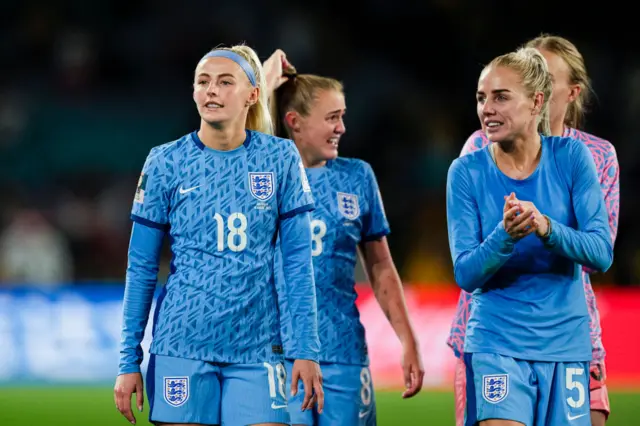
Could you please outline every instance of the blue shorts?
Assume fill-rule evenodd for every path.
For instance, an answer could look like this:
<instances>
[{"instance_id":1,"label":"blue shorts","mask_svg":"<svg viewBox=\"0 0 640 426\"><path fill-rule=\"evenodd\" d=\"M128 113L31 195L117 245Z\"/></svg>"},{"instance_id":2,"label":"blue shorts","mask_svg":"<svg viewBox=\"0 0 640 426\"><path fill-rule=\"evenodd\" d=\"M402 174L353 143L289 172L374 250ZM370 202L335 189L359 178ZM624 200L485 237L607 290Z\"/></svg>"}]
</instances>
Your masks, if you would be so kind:
<instances>
[{"instance_id":1,"label":"blue shorts","mask_svg":"<svg viewBox=\"0 0 640 426\"><path fill-rule=\"evenodd\" d=\"M290 424L290 418L287 409L285 383L286 375L283 363L233 364L216 363L157 355L151 354L149 362L146 384L150 408L149 421L168 423L192 423L210 425L241 426L258 423L275 423Z\"/></svg>"},{"instance_id":2,"label":"blue shorts","mask_svg":"<svg viewBox=\"0 0 640 426\"><path fill-rule=\"evenodd\" d=\"M369 368L365 366L338 364L334 363L321 363L320 367L323 375L324 409L322 414L318 414L316 410L301 411L301 407L304 397L304 388L301 380L298 385L298 392L295 397L289 397L289 409L292 425L321 426L376 426L376 412L374 390ZM287 389L291 388L291 374L294 362L285 361L287 373Z\"/></svg>"},{"instance_id":3,"label":"blue shorts","mask_svg":"<svg viewBox=\"0 0 640 426\"><path fill-rule=\"evenodd\" d=\"M527 426L590 426L589 362L534 362L520 360L496 354L480 353L465 353L464 357L467 379L467 408L465 426L474 426L477 422L490 419L502 419L520 422Z\"/></svg>"}]
</instances>

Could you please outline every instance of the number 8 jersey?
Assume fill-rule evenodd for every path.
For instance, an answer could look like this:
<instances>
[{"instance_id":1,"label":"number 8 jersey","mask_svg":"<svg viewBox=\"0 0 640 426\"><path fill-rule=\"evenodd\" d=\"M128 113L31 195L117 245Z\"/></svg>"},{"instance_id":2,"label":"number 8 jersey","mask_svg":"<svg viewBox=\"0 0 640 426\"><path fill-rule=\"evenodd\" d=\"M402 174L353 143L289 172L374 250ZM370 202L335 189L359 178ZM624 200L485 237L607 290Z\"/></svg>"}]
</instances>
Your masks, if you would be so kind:
<instances>
[{"instance_id":1,"label":"number 8 jersey","mask_svg":"<svg viewBox=\"0 0 640 426\"><path fill-rule=\"evenodd\" d=\"M299 155L292 142L257 132L247 131L245 143L233 151L217 151L204 146L195 132L173 142L152 149L145 163L135 196L131 218L138 223L168 231L172 255L169 277L158 299L155 313L151 351L155 354L216 362L253 363L277 359L282 354L277 301L274 283L273 267L275 244L279 220L313 209L313 201Z\"/></svg>"},{"instance_id":2,"label":"number 8 jersey","mask_svg":"<svg viewBox=\"0 0 640 426\"><path fill-rule=\"evenodd\" d=\"M320 362L359 365L369 365L364 331L355 302L357 297L355 289L355 270L358 245L362 242L378 239L390 233L374 172L369 164L361 160L344 158L327 161L324 167L306 169L316 207L312 214L311 228L312 236L312 251L318 313L318 330L320 341ZM293 335L290 314L286 301L281 301L285 354L291 353L297 342ZM284 285L280 265L278 284Z\"/></svg>"}]
</instances>

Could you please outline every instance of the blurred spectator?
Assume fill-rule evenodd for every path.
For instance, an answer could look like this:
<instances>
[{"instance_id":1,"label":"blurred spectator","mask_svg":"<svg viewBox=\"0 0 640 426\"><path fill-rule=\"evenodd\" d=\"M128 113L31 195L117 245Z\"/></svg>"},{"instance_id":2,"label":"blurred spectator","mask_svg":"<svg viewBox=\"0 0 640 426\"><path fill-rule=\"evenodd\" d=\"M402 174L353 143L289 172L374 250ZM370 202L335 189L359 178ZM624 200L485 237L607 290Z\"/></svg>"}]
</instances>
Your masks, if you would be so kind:
<instances>
[{"instance_id":1,"label":"blurred spectator","mask_svg":"<svg viewBox=\"0 0 640 426\"><path fill-rule=\"evenodd\" d=\"M32 209L20 209L15 212L8 226L0 235L0 281L15 284L31 284L36 283L45 287L51 287L66 283L72 278L72 260L64 235L52 226L40 212Z\"/></svg>"}]
</instances>

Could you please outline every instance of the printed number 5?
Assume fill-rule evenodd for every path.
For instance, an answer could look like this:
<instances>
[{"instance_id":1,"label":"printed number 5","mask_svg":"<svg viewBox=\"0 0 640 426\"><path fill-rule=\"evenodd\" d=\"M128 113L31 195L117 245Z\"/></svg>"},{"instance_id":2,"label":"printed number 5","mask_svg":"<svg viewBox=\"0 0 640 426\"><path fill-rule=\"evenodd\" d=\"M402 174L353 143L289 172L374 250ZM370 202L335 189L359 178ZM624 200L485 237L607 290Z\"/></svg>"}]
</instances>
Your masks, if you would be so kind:
<instances>
[{"instance_id":1,"label":"printed number 5","mask_svg":"<svg viewBox=\"0 0 640 426\"><path fill-rule=\"evenodd\" d=\"M567 398L567 402L570 407L575 408L579 408L583 406L585 402L585 387L580 381L574 380L574 376L580 376L584 375L585 371L583 368L566 368L566 388L569 390L578 389L578 397L577 401L571 397Z\"/></svg>"}]
</instances>

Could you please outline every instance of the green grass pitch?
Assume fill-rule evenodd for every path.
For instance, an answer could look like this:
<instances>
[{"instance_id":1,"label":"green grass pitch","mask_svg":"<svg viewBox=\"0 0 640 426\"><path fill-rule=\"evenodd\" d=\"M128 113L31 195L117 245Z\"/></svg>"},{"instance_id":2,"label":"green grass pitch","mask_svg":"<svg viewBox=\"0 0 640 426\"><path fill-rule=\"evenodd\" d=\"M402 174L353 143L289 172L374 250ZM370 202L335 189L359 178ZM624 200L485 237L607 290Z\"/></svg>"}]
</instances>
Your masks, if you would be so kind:
<instances>
[{"instance_id":1,"label":"green grass pitch","mask_svg":"<svg viewBox=\"0 0 640 426\"><path fill-rule=\"evenodd\" d=\"M0 387L0 425L15 426L37 426L41 425L56 426L123 426L129 424L117 411L114 404L112 390L108 387L49 387L45 386L13 387ZM453 425L453 394L446 392L423 392L413 399L401 400L400 392L386 391L377 391L376 395L378 407L378 426L397 425L409 426L413 425L448 426ZM627 426L640 425L640 392L612 392L611 397L612 408L614 412L607 426ZM148 426L146 406L143 414L137 413L138 425Z\"/></svg>"}]
</instances>

